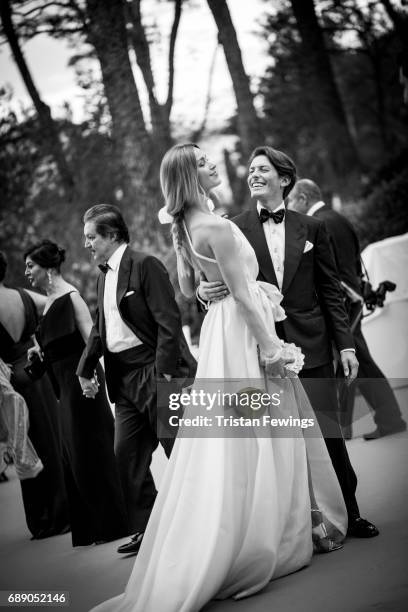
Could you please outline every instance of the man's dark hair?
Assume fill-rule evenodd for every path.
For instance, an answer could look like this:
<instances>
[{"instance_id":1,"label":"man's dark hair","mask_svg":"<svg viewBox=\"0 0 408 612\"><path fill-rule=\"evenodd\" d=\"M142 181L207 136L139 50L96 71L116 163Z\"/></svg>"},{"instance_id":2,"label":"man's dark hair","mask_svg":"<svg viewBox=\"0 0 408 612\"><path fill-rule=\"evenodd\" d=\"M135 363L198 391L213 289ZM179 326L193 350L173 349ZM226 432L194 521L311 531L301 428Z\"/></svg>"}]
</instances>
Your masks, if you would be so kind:
<instances>
[{"instance_id":1,"label":"man's dark hair","mask_svg":"<svg viewBox=\"0 0 408 612\"><path fill-rule=\"evenodd\" d=\"M296 182L297 176L296 166L290 157L284 153L269 146L265 145L254 149L250 155L249 164L250 165L255 157L261 155L266 156L277 172L280 177L285 177L289 178L290 182L283 190L283 200L287 197Z\"/></svg>"},{"instance_id":2,"label":"man's dark hair","mask_svg":"<svg viewBox=\"0 0 408 612\"><path fill-rule=\"evenodd\" d=\"M1 283L4 279L6 274L7 268L8 263L6 255L3 251L0 251L0 281Z\"/></svg>"},{"instance_id":3,"label":"man's dark hair","mask_svg":"<svg viewBox=\"0 0 408 612\"><path fill-rule=\"evenodd\" d=\"M124 242L129 243L129 231L122 215L118 207L106 204L97 204L88 209L83 216L83 220L84 224L91 221L95 222L95 229L98 234L105 237L115 234L117 242Z\"/></svg>"}]
</instances>

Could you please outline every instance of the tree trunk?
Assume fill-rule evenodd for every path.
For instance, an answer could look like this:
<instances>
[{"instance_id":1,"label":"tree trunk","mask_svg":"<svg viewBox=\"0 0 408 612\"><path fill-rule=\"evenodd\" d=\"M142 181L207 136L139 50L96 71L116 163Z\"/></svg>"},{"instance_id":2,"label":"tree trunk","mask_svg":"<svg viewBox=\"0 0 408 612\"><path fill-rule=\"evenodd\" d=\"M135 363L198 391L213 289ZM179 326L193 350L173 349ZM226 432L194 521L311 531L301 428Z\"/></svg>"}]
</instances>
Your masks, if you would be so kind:
<instances>
[{"instance_id":1,"label":"tree trunk","mask_svg":"<svg viewBox=\"0 0 408 612\"><path fill-rule=\"evenodd\" d=\"M253 96L250 90L249 79L244 69L241 52L236 33L231 17L226 0L207 0L210 9L214 17L218 30L219 36L219 40L223 47L228 67L231 77L237 104L238 116L238 128L241 141L243 157L247 158L254 147L263 143L259 120L257 116L253 102Z\"/></svg>"},{"instance_id":2,"label":"tree trunk","mask_svg":"<svg viewBox=\"0 0 408 612\"><path fill-rule=\"evenodd\" d=\"M316 14L313 0L291 0L292 7L297 23L301 38L304 57L303 74L304 72L306 100L310 94L310 110L316 120L316 129L319 130L326 145L334 177L338 179L343 177L345 172L353 172L360 167L360 163L357 150L349 130L346 116L322 32Z\"/></svg>"},{"instance_id":3,"label":"tree trunk","mask_svg":"<svg viewBox=\"0 0 408 612\"><path fill-rule=\"evenodd\" d=\"M43 142L43 147L55 160L60 176L62 183L67 194L71 194L74 186L74 181L62 148L62 144L59 138L59 133L56 124L52 118L50 108L42 101L39 93L35 85L21 49L16 31L13 24L10 0L0 0L0 12L3 29L8 42L12 51L13 56L38 115L41 127L44 135Z\"/></svg>"},{"instance_id":4,"label":"tree trunk","mask_svg":"<svg viewBox=\"0 0 408 612\"><path fill-rule=\"evenodd\" d=\"M128 33L130 41L135 53L137 63L140 69L148 92L151 121L153 136L155 142L162 155L171 144L169 116L166 116L166 110L158 101L156 96L155 85L152 68L149 45L141 19L141 0L132 0L131 4L125 4L125 17L130 27Z\"/></svg>"},{"instance_id":5,"label":"tree trunk","mask_svg":"<svg viewBox=\"0 0 408 612\"><path fill-rule=\"evenodd\" d=\"M182 5L183 0L174 0L174 15L169 44L168 65L168 93L165 105L167 119L169 122L171 110L173 105L174 79L174 61L176 40L181 17Z\"/></svg>"},{"instance_id":6,"label":"tree trunk","mask_svg":"<svg viewBox=\"0 0 408 612\"><path fill-rule=\"evenodd\" d=\"M112 119L112 134L123 190L123 201L126 209L131 210L134 221L134 229L138 243L142 246L155 238L154 228L156 211L159 207L157 177L157 168L152 167L152 144L146 128L138 92L129 60L123 0L87 0L87 11L89 19L89 31L90 41L94 46L100 63L105 91Z\"/></svg>"}]
</instances>

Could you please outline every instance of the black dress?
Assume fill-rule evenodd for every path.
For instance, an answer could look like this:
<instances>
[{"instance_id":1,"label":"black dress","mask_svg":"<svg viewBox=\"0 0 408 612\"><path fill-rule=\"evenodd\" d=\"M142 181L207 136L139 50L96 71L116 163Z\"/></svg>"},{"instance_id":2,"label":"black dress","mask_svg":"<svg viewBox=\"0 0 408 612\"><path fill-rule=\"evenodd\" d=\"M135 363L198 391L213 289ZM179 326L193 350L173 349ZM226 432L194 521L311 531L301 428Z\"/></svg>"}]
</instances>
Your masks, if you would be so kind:
<instances>
[{"instance_id":1,"label":"black dress","mask_svg":"<svg viewBox=\"0 0 408 612\"><path fill-rule=\"evenodd\" d=\"M73 546L86 545L94 542L114 540L129 535L128 524L114 453L114 419L106 397L103 370L99 364L97 370L100 387L95 399L84 398L76 373L76 369L85 345L77 325L70 295L68 292L56 299L45 314L40 320L37 336L43 351L48 370L60 403L60 417L62 428L64 470L68 499Z\"/></svg>"},{"instance_id":2,"label":"black dress","mask_svg":"<svg viewBox=\"0 0 408 612\"><path fill-rule=\"evenodd\" d=\"M21 289L17 289L22 299L25 311L25 326L20 340L16 343L0 322L0 357L12 367L11 385L24 397L28 408L30 424L28 434L44 466L44 470L34 478L21 481L22 495L27 525L34 538L42 538L70 531L62 462L62 450L60 428L58 417L58 403L47 375L33 383L24 370L27 360L27 351L33 344L31 337L37 327L37 316L35 304L27 292Z\"/></svg>"}]
</instances>

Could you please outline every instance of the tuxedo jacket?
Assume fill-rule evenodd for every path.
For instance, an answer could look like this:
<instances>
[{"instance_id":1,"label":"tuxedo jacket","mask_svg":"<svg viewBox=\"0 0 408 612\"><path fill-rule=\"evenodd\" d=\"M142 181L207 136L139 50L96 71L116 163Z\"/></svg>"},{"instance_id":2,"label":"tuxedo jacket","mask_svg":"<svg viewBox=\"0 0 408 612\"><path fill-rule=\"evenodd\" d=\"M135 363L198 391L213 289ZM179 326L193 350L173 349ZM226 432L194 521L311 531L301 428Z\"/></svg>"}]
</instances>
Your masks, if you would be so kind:
<instances>
[{"instance_id":1,"label":"tuxedo jacket","mask_svg":"<svg viewBox=\"0 0 408 612\"><path fill-rule=\"evenodd\" d=\"M123 320L142 342L154 351L157 374L167 373L180 378L194 378L197 363L189 350L182 329L181 318L167 270L161 262L153 256L140 252L133 251L128 246L124 252L119 268L117 288L117 307ZM106 379L110 399L114 402L116 397L118 373L111 353L107 350L104 311L104 295L105 275L100 273L97 283L97 308L95 321L85 349L78 365L77 374L86 378L92 378L95 367L100 357L104 356Z\"/></svg>"},{"instance_id":2,"label":"tuxedo jacket","mask_svg":"<svg viewBox=\"0 0 408 612\"><path fill-rule=\"evenodd\" d=\"M305 368L313 368L332 362L332 340L338 350L354 347L354 342L349 328L347 315L344 307L340 282L324 223L312 217L287 210L285 216L285 239L284 272L282 290L283 298L282 305L285 310L287 318L277 325L277 334L288 342L292 342L299 346L305 355ZM274 268L267 244L263 228L258 216L257 209L253 207L233 219L253 247L259 264L259 272L258 279L278 286Z\"/></svg>"},{"instance_id":3,"label":"tuxedo jacket","mask_svg":"<svg viewBox=\"0 0 408 612\"><path fill-rule=\"evenodd\" d=\"M331 209L325 205L319 209L312 216L324 222L328 233L339 275L342 281L343 281L358 293L361 294L361 286L362 270L360 256L360 247L357 235L354 229L348 220L342 215Z\"/></svg>"}]
</instances>

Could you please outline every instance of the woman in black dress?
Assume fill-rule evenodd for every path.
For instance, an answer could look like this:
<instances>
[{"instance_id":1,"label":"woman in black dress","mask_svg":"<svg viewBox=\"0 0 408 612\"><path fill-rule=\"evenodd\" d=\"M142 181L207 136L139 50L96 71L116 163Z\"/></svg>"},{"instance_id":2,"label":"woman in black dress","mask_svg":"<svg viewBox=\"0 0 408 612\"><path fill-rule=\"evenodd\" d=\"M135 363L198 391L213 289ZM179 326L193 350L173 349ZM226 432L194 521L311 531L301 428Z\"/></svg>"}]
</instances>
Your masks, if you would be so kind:
<instances>
[{"instance_id":1,"label":"woman in black dress","mask_svg":"<svg viewBox=\"0 0 408 612\"><path fill-rule=\"evenodd\" d=\"M4 253L0 252L0 356L12 369L11 383L15 390L23 396L28 408L30 424L28 434L44 466L43 470L34 478L21 481L22 496L27 524L33 539L40 539L70 531L62 464L62 451L58 411L58 405L49 380L46 375L34 382L29 378L24 369L27 361L27 350L33 346L32 336L37 326L37 309L29 293L21 289L13 289L5 286L3 282L7 267L7 261ZM44 304L45 300L39 296L39 307Z\"/></svg>"},{"instance_id":2,"label":"woman in black dress","mask_svg":"<svg viewBox=\"0 0 408 612\"><path fill-rule=\"evenodd\" d=\"M66 282L61 275L60 267L65 258L63 249L45 239L25 253L26 274L33 286L46 291L47 295L46 305L37 330L37 337L43 359L60 401L60 415L62 430L64 469L71 525L73 546L85 545L109 541L126 536L129 532L113 447L114 439L114 425L113 416L106 397L103 370L99 365L96 374L100 387L95 399L84 398L76 373L76 368L92 326L92 321L88 308L75 287Z\"/></svg>"}]
</instances>

